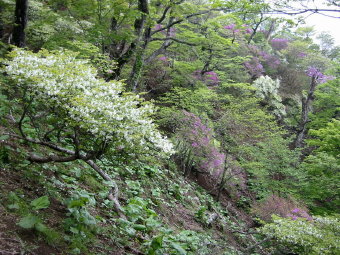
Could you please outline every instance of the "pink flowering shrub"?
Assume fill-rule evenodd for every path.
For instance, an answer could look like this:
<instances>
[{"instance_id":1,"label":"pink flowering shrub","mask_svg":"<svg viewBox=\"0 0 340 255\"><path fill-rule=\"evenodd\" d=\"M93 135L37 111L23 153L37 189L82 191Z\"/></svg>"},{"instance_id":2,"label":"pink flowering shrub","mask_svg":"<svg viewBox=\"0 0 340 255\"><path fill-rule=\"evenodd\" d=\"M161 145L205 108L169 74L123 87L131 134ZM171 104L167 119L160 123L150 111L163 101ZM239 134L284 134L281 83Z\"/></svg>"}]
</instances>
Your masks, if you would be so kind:
<instances>
[{"instance_id":1,"label":"pink flowering shrub","mask_svg":"<svg viewBox=\"0 0 340 255\"><path fill-rule=\"evenodd\" d=\"M218 178L222 173L224 167L225 155L219 151L214 143L213 134L212 130L204 124L200 118L194 114L186 111L183 111L184 116L182 120L182 126L178 133L180 139L185 141L185 142L190 148L194 158L195 168L201 172L209 173Z\"/></svg>"},{"instance_id":2,"label":"pink flowering shrub","mask_svg":"<svg viewBox=\"0 0 340 255\"><path fill-rule=\"evenodd\" d=\"M274 214L283 217L287 217L295 220L298 218L304 218L308 220L312 220L312 217L308 213L307 208L290 198L284 198L273 194L265 199L264 201L255 202L252 206L252 210L254 214L260 218L260 219L268 222L272 220L272 215Z\"/></svg>"},{"instance_id":3,"label":"pink flowering shrub","mask_svg":"<svg viewBox=\"0 0 340 255\"><path fill-rule=\"evenodd\" d=\"M273 49L274 47L274 49L279 51L287 48L288 46L289 40L284 38L276 38L272 39L270 43L272 47Z\"/></svg>"},{"instance_id":4,"label":"pink flowering shrub","mask_svg":"<svg viewBox=\"0 0 340 255\"><path fill-rule=\"evenodd\" d=\"M209 71L211 72L207 72L204 74L206 79L210 85L217 85L219 83L219 79L217 73L213 72L215 71Z\"/></svg>"},{"instance_id":5,"label":"pink flowering shrub","mask_svg":"<svg viewBox=\"0 0 340 255\"><path fill-rule=\"evenodd\" d=\"M307 212L306 210L298 208L297 206L296 208L292 209L291 212L286 215L286 217L288 217L292 219L293 220L297 220L299 218L303 218L309 221L312 221L313 219Z\"/></svg>"},{"instance_id":6,"label":"pink flowering shrub","mask_svg":"<svg viewBox=\"0 0 340 255\"><path fill-rule=\"evenodd\" d=\"M220 81L217 73L213 71L205 72L203 75L200 70L196 70L193 74L193 77L197 80L199 80L207 84L207 85L211 85L214 86L218 85Z\"/></svg>"},{"instance_id":7,"label":"pink flowering shrub","mask_svg":"<svg viewBox=\"0 0 340 255\"><path fill-rule=\"evenodd\" d=\"M307 57L307 53L303 52L299 52L297 55L298 58L303 58Z\"/></svg>"},{"instance_id":8,"label":"pink flowering shrub","mask_svg":"<svg viewBox=\"0 0 340 255\"><path fill-rule=\"evenodd\" d=\"M250 52L253 57L251 60L244 62L244 65L249 74L254 78L258 78L264 74L266 69L268 68L272 69L276 69L281 63L280 59L277 56L261 50L261 49L254 45L249 45L248 48Z\"/></svg>"},{"instance_id":9,"label":"pink flowering shrub","mask_svg":"<svg viewBox=\"0 0 340 255\"><path fill-rule=\"evenodd\" d=\"M162 56L158 58L160 59L159 60L163 61L167 61L167 57L163 56Z\"/></svg>"},{"instance_id":10,"label":"pink flowering shrub","mask_svg":"<svg viewBox=\"0 0 340 255\"><path fill-rule=\"evenodd\" d=\"M257 78L261 76L264 72L264 70L263 66L260 61L258 57L254 57L250 60L245 62L244 65L246 69L252 77Z\"/></svg>"},{"instance_id":11,"label":"pink flowering shrub","mask_svg":"<svg viewBox=\"0 0 340 255\"><path fill-rule=\"evenodd\" d=\"M235 31L236 27L236 24L232 24L224 26L224 29L231 30L231 31Z\"/></svg>"},{"instance_id":12,"label":"pink flowering shrub","mask_svg":"<svg viewBox=\"0 0 340 255\"><path fill-rule=\"evenodd\" d=\"M306 71L307 76L314 78L318 83L324 83L330 80L336 79L335 78L334 76L330 76L323 74L320 70L315 67L309 67Z\"/></svg>"},{"instance_id":13,"label":"pink flowering shrub","mask_svg":"<svg viewBox=\"0 0 340 255\"><path fill-rule=\"evenodd\" d=\"M160 32L165 35L168 33L168 34L170 37L174 37L176 34L176 28L170 27L169 29L165 29L161 31ZM163 28L163 25L161 24L157 24L151 29L154 31L155 31L159 30Z\"/></svg>"},{"instance_id":14,"label":"pink flowering shrub","mask_svg":"<svg viewBox=\"0 0 340 255\"><path fill-rule=\"evenodd\" d=\"M262 60L264 63L265 64L271 68L275 69L276 68L281 64L281 62L278 57L275 56L264 51L262 51L258 54L261 56Z\"/></svg>"},{"instance_id":15,"label":"pink flowering shrub","mask_svg":"<svg viewBox=\"0 0 340 255\"><path fill-rule=\"evenodd\" d=\"M153 29L154 30L158 30L163 28L164 27L160 24L156 24Z\"/></svg>"},{"instance_id":16,"label":"pink flowering shrub","mask_svg":"<svg viewBox=\"0 0 340 255\"><path fill-rule=\"evenodd\" d=\"M236 24L230 24L223 27L223 28L227 30L234 32L232 33L237 33L242 32L246 34L250 34L254 31L250 28L249 28L247 24L244 24L242 25L238 28Z\"/></svg>"}]
</instances>

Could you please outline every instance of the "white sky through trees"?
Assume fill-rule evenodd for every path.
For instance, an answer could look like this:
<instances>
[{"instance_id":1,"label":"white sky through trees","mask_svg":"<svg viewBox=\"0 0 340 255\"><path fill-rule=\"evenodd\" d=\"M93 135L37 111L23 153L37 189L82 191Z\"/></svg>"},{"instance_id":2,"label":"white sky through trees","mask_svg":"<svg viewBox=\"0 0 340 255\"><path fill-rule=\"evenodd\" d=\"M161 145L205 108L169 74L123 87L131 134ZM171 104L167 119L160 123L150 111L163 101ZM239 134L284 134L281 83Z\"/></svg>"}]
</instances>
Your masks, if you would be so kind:
<instances>
[{"instance_id":1,"label":"white sky through trees","mask_svg":"<svg viewBox=\"0 0 340 255\"><path fill-rule=\"evenodd\" d=\"M279 9L285 12L290 13L296 13L307 9L316 10L318 11L310 11L299 15L282 15L293 19L300 17L304 17L305 25L302 26L310 26L314 27L315 31L315 37L319 34L324 31L329 33L335 40L335 45L340 45L340 0L334 0L330 1L322 0L306 0L304 1L298 1L290 7L280 8ZM332 2L335 3L331 5L327 5L327 2ZM280 14L274 14L274 16L283 16ZM270 0L271 3L275 3L277 1ZM326 10L334 10L332 11L321 11L325 9Z\"/></svg>"}]
</instances>

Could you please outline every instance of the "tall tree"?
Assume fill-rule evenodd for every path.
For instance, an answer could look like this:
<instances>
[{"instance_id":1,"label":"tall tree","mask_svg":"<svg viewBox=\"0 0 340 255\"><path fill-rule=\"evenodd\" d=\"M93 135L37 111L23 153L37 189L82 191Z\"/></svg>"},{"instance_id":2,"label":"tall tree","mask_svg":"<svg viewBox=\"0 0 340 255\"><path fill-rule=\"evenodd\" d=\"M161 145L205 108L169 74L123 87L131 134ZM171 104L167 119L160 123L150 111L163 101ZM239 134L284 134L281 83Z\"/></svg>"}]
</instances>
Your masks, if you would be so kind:
<instances>
[{"instance_id":1,"label":"tall tree","mask_svg":"<svg viewBox=\"0 0 340 255\"><path fill-rule=\"evenodd\" d=\"M4 30L3 24L2 17L0 16L0 41L2 39ZM0 2L0 15L2 14L3 10L3 8Z\"/></svg>"},{"instance_id":2,"label":"tall tree","mask_svg":"<svg viewBox=\"0 0 340 255\"><path fill-rule=\"evenodd\" d=\"M300 123L298 132L295 141L295 148L302 147L303 143L307 130L307 125L309 121L310 123L309 116L309 115L312 111L312 104L315 98L314 95L315 91L317 87L318 83L322 83L327 81L328 80L334 79L334 77L325 75L316 68L314 67L310 67L307 72L307 75L312 78L311 79L309 90L307 96L304 98L302 98L302 110Z\"/></svg>"},{"instance_id":3,"label":"tall tree","mask_svg":"<svg viewBox=\"0 0 340 255\"><path fill-rule=\"evenodd\" d=\"M13 33L13 44L19 47L24 47L25 45L25 40L26 38L25 33L25 29L27 25L27 18L28 4L28 0L16 0L15 15L15 19Z\"/></svg>"}]
</instances>

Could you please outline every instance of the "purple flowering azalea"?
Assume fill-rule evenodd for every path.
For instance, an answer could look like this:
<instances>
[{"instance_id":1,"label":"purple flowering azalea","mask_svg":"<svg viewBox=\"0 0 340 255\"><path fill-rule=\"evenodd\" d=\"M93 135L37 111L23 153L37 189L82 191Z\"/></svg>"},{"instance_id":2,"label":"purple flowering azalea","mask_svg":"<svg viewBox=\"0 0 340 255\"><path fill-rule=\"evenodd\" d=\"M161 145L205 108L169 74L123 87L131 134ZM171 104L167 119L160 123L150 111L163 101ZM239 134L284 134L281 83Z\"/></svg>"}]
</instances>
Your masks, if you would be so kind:
<instances>
[{"instance_id":1,"label":"purple flowering azalea","mask_svg":"<svg viewBox=\"0 0 340 255\"><path fill-rule=\"evenodd\" d=\"M168 60L167 57L163 56L159 57L159 60L163 61L167 61Z\"/></svg>"},{"instance_id":2,"label":"purple flowering azalea","mask_svg":"<svg viewBox=\"0 0 340 255\"><path fill-rule=\"evenodd\" d=\"M230 30L234 30L236 26L236 24L232 24L224 26L225 29Z\"/></svg>"},{"instance_id":3,"label":"purple flowering azalea","mask_svg":"<svg viewBox=\"0 0 340 255\"><path fill-rule=\"evenodd\" d=\"M284 38L274 38L276 39L272 39L270 43L271 43L271 45L274 49L279 51L284 49L288 47L289 40Z\"/></svg>"},{"instance_id":4,"label":"purple flowering azalea","mask_svg":"<svg viewBox=\"0 0 340 255\"><path fill-rule=\"evenodd\" d=\"M318 68L310 66L306 71L307 76L314 78L318 83L324 83L330 80L334 80L336 78L333 76L331 76L323 74Z\"/></svg>"},{"instance_id":5,"label":"purple flowering azalea","mask_svg":"<svg viewBox=\"0 0 340 255\"><path fill-rule=\"evenodd\" d=\"M303 58L307 56L308 55L304 52L301 52L296 55L300 58Z\"/></svg>"}]
</instances>

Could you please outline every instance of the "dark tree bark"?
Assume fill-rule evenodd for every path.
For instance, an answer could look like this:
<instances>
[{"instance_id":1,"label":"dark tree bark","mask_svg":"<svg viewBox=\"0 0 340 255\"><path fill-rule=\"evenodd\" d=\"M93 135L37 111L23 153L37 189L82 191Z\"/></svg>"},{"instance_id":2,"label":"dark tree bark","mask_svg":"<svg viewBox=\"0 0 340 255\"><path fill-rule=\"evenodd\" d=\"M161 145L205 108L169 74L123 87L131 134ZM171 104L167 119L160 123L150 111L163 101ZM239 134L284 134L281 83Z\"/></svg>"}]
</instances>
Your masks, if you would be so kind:
<instances>
[{"instance_id":1,"label":"dark tree bark","mask_svg":"<svg viewBox=\"0 0 340 255\"><path fill-rule=\"evenodd\" d=\"M0 18L0 40L2 40L4 33L4 26L1 15ZM0 4L0 16L3 10L2 6Z\"/></svg>"},{"instance_id":2,"label":"dark tree bark","mask_svg":"<svg viewBox=\"0 0 340 255\"><path fill-rule=\"evenodd\" d=\"M269 41L272 33L273 33L273 32L275 28L275 20L272 20L271 23L269 30L266 32L266 40Z\"/></svg>"},{"instance_id":3,"label":"dark tree bark","mask_svg":"<svg viewBox=\"0 0 340 255\"><path fill-rule=\"evenodd\" d=\"M141 18L136 20L134 25L137 38L136 43L136 54L134 64L131 72L130 77L128 84L129 84L131 90L135 92L137 89L139 80L143 66L144 62L144 52L150 40L151 32L151 28L149 27L145 28L147 16L149 12L148 0L138 0L138 10L142 13Z\"/></svg>"},{"instance_id":4,"label":"dark tree bark","mask_svg":"<svg viewBox=\"0 0 340 255\"><path fill-rule=\"evenodd\" d=\"M260 20L257 22L256 23L254 27L253 26L253 30L247 42L249 44L250 44L257 32L260 26L264 21L268 19L269 18L265 18L263 14L263 13L258 14L260 15Z\"/></svg>"},{"instance_id":5,"label":"dark tree bark","mask_svg":"<svg viewBox=\"0 0 340 255\"><path fill-rule=\"evenodd\" d=\"M28 4L28 0L16 0L15 15L15 22L13 32L13 44L17 46L18 47L25 47L25 40L26 38L25 33L25 29L27 25L27 18Z\"/></svg>"},{"instance_id":6,"label":"dark tree bark","mask_svg":"<svg viewBox=\"0 0 340 255\"><path fill-rule=\"evenodd\" d=\"M311 81L309 90L308 94L306 98L302 98L302 107L301 118L298 132L295 140L294 147L297 148L302 147L304 138L305 138L306 133L307 129L307 125L309 121L308 114L311 112L312 108L312 103L314 99L314 94L317 84L317 77L313 76Z\"/></svg>"}]
</instances>

